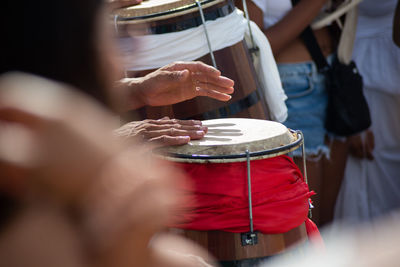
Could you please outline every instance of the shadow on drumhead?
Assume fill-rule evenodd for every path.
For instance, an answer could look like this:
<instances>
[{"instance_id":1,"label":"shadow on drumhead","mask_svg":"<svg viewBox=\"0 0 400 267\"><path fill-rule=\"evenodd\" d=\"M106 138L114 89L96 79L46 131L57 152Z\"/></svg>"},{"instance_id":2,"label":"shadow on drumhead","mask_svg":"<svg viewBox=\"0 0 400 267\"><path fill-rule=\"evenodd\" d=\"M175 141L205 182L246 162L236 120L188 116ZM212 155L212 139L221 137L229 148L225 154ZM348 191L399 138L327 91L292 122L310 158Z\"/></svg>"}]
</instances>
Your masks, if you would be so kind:
<instances>
[{"instance_id":1,"label":"shadow on drumhead","mask_svg":"<svg viewBox=\"0 0 400 267\"><path fill-rule=\"evenodd\" d=\"M234 123L220 123L218 124L207 124L205 125L209 128L218 127L228 127L237 125Z\"/></svg>"},{"instance_id":2,"label":"shadow on drumhead","mask_svg":"<svg viewBox=\"0 0 400 267\"><path fill-rule=\"evenodd\" d=\"M212 129L214 130L209 130L206 137L215 136L242 136L243 134L240 130L228 129Z\"/></svg>"},{"instance_id":3,"label":"shadow on drumhead","mask_svg":"<svg viewBox=\"0 0 400 267\"><path fill-rule=\"evenodd\" d=\"M227 142L232 141L232 139L231 138L227 138L211 137L205 137L201 140L204 141L212 141Z\"/></svg>"}]
</instances>

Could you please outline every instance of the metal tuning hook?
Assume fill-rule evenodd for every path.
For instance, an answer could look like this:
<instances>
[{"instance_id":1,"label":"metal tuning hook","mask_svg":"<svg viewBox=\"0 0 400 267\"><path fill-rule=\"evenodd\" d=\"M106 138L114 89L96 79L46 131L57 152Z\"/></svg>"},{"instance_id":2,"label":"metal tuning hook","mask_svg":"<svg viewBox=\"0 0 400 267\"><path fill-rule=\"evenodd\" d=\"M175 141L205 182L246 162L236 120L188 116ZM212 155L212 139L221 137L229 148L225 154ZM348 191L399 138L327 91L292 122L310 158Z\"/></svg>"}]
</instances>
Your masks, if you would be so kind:
<instances>
[{"instance_id":1,"label":"metal tuning hook","mask_svg":"<svg viewBox=\"0 0 400 267\"><path fill-rule=\"evenodd\" d=\"M213 51L212 49L210 40L208 32L206 25L206 23L203 11L201 4L199 0L196 0L196 3L199 8L199 11L203 26L204 26L204 30L208 46L210 55L211 57L212 63L215 69L216 68L217 68L216 62Z\"/></svg>"}]
</instances>

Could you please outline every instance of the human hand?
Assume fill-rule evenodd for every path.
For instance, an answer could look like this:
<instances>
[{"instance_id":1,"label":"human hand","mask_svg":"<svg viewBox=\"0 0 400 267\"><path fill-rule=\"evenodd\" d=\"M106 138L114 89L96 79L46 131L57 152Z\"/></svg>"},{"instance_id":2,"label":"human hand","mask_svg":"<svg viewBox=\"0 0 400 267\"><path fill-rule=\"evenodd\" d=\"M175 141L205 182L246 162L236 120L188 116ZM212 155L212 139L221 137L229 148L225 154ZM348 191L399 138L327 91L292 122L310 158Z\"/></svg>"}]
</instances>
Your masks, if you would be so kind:
<instances>
[{"instance_id":1,"label":"human hand","mask_svg":"<svg viewBox=\"0 0 400 267\"><path fill-rule=\"evenodd\" d=\"M157 106L170 105L194 98L198 96L206 96L221 101L227 101L231 99L231 95L234 91L232 80L221 75L220 71L201 62L175 62L159 69L141 78L135 79L126 78L120 81L120 84L127 86L131 100L128 104L128 108L137 108L144 105Z\"/></svg>"},{"instance_id":2,"label":"human hand","mask_svg":"<svg viewBox=\"0 0 400 267\"><path fill-rule=\"evenodd\" d=\"M374 159L373 155L374 143L374 136L372 132L373 131L367 130L364 132L348 137L347 140L349 147L349 151L352 156L359 158L366 158L370 160Z\"/></svg>"},{"instance_id":3,"label":"human hand","mask_svg":"<svg viewBox=\"0 0 400 267\"><path fill-rule=\"evenodd\" d=\"M191 139L201 139L207 131L207 127L203 126L200 121L192 120L184 120L170 119L167 117L158 120L154 120L132 121L115 130L115 133L119 136L125 138L136 138L138 137L147 141L153 143L163 146L176 145L180 145L188 143Z\"/></svg>"}]
</instances>

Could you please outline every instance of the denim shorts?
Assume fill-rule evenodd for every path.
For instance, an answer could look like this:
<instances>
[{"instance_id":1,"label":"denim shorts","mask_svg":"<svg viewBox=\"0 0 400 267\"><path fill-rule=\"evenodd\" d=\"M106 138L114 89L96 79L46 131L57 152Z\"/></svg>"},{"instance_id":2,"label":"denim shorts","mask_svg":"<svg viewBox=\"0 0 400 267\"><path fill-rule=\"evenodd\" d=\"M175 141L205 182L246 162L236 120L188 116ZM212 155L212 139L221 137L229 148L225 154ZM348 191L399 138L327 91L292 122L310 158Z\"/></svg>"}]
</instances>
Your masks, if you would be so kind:
<instances>
[{"instance_id":1,"label":"denim shorts","mask_svg":"<svg viewBox=\"0 0 400 267\"><path fill-rule=\"evenodd\" d=\"M329 156L329 149L325 144L325 136L327 133L324 127L328 97L327 90L325 84L325 76L317 71L316 65L312 62L303 62L299 63L278 64L278 68L284 90L288 98L286 102L288 110L288 117L284 124L289 128L303 131L307 155L321 155L321 153ZM297 156L301 155L301 150L299 149L293 152L293 156ZM329 56L327 59L329 63L333 60L333 56Z\"/></svg>"}]
</instances>

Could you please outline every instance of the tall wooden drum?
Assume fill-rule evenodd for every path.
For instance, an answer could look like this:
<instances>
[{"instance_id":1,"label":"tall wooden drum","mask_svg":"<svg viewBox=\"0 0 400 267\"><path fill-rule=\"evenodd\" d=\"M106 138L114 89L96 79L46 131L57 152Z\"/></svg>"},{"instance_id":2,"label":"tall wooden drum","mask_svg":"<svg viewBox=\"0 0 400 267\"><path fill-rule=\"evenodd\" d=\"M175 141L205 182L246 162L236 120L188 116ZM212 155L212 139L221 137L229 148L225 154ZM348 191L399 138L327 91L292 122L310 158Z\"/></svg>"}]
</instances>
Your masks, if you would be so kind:
<instances>
[{"instance_id":1,"label":"tall wooden drum","mask_svg":"<svg viewBox=\"0 0 400 267\"><path fill-rule=\"evenodd\" d=\"M232 261L266 257L284 252L290 246L304 242L307 238L305 227L309 208L309 199L312 194L300 171L289 156L284 155L303 145L302 133L288 129L280 123L264 120L235 118L208 120L203 122L209 129L205 137L182 146L174 146L158 149L156 153L171 161L186 172L193 184L193 193L196 203L187 221L176 226L183 231L184 235L207 248L212 255L221 261Z\"/></svg>"},{"instance_id":2,"label":"tall wooden drum","mask_svg":"<svg viewBox=\"0 0 400 267\"><path fill-rule=\"evenodd\" d=\"M235 117L265 119L269 118L267 107L257 79L250 55L245 42L242 38L234 44L213 52L217 67L223 75L235 80L235 91L230 102L222 102L204 97L200 97L170 106L158 107L146 107L140 110L142 118L151 118L156 119L165 116L181 119L197 119L201 120L218 118ZM144 29L150 35L159 37L174 33L201 28L203 31L202 19L199 12L199 8L194 0L148 0L138 5L114 11L114 17L120 38L133 37L136 33L143 34ZM237 12L232 0L206 0L201 2L204 18L207 22L225 18ZM127 73L131 77L143 76L153 70L144 68ZM207 53L199 58L189 58L189 60L197 60L212 65L210 54ZM168 57L170 51L156 52L162 57ZM178 47L185 47L186 43L182 41ZM180 58L171 58L171 63ZM237 25L230 25L233 29ZM214 44L211 39L211 46ZM203 39L206 40L206 34Z\"/></svg>"}]
</instances>

